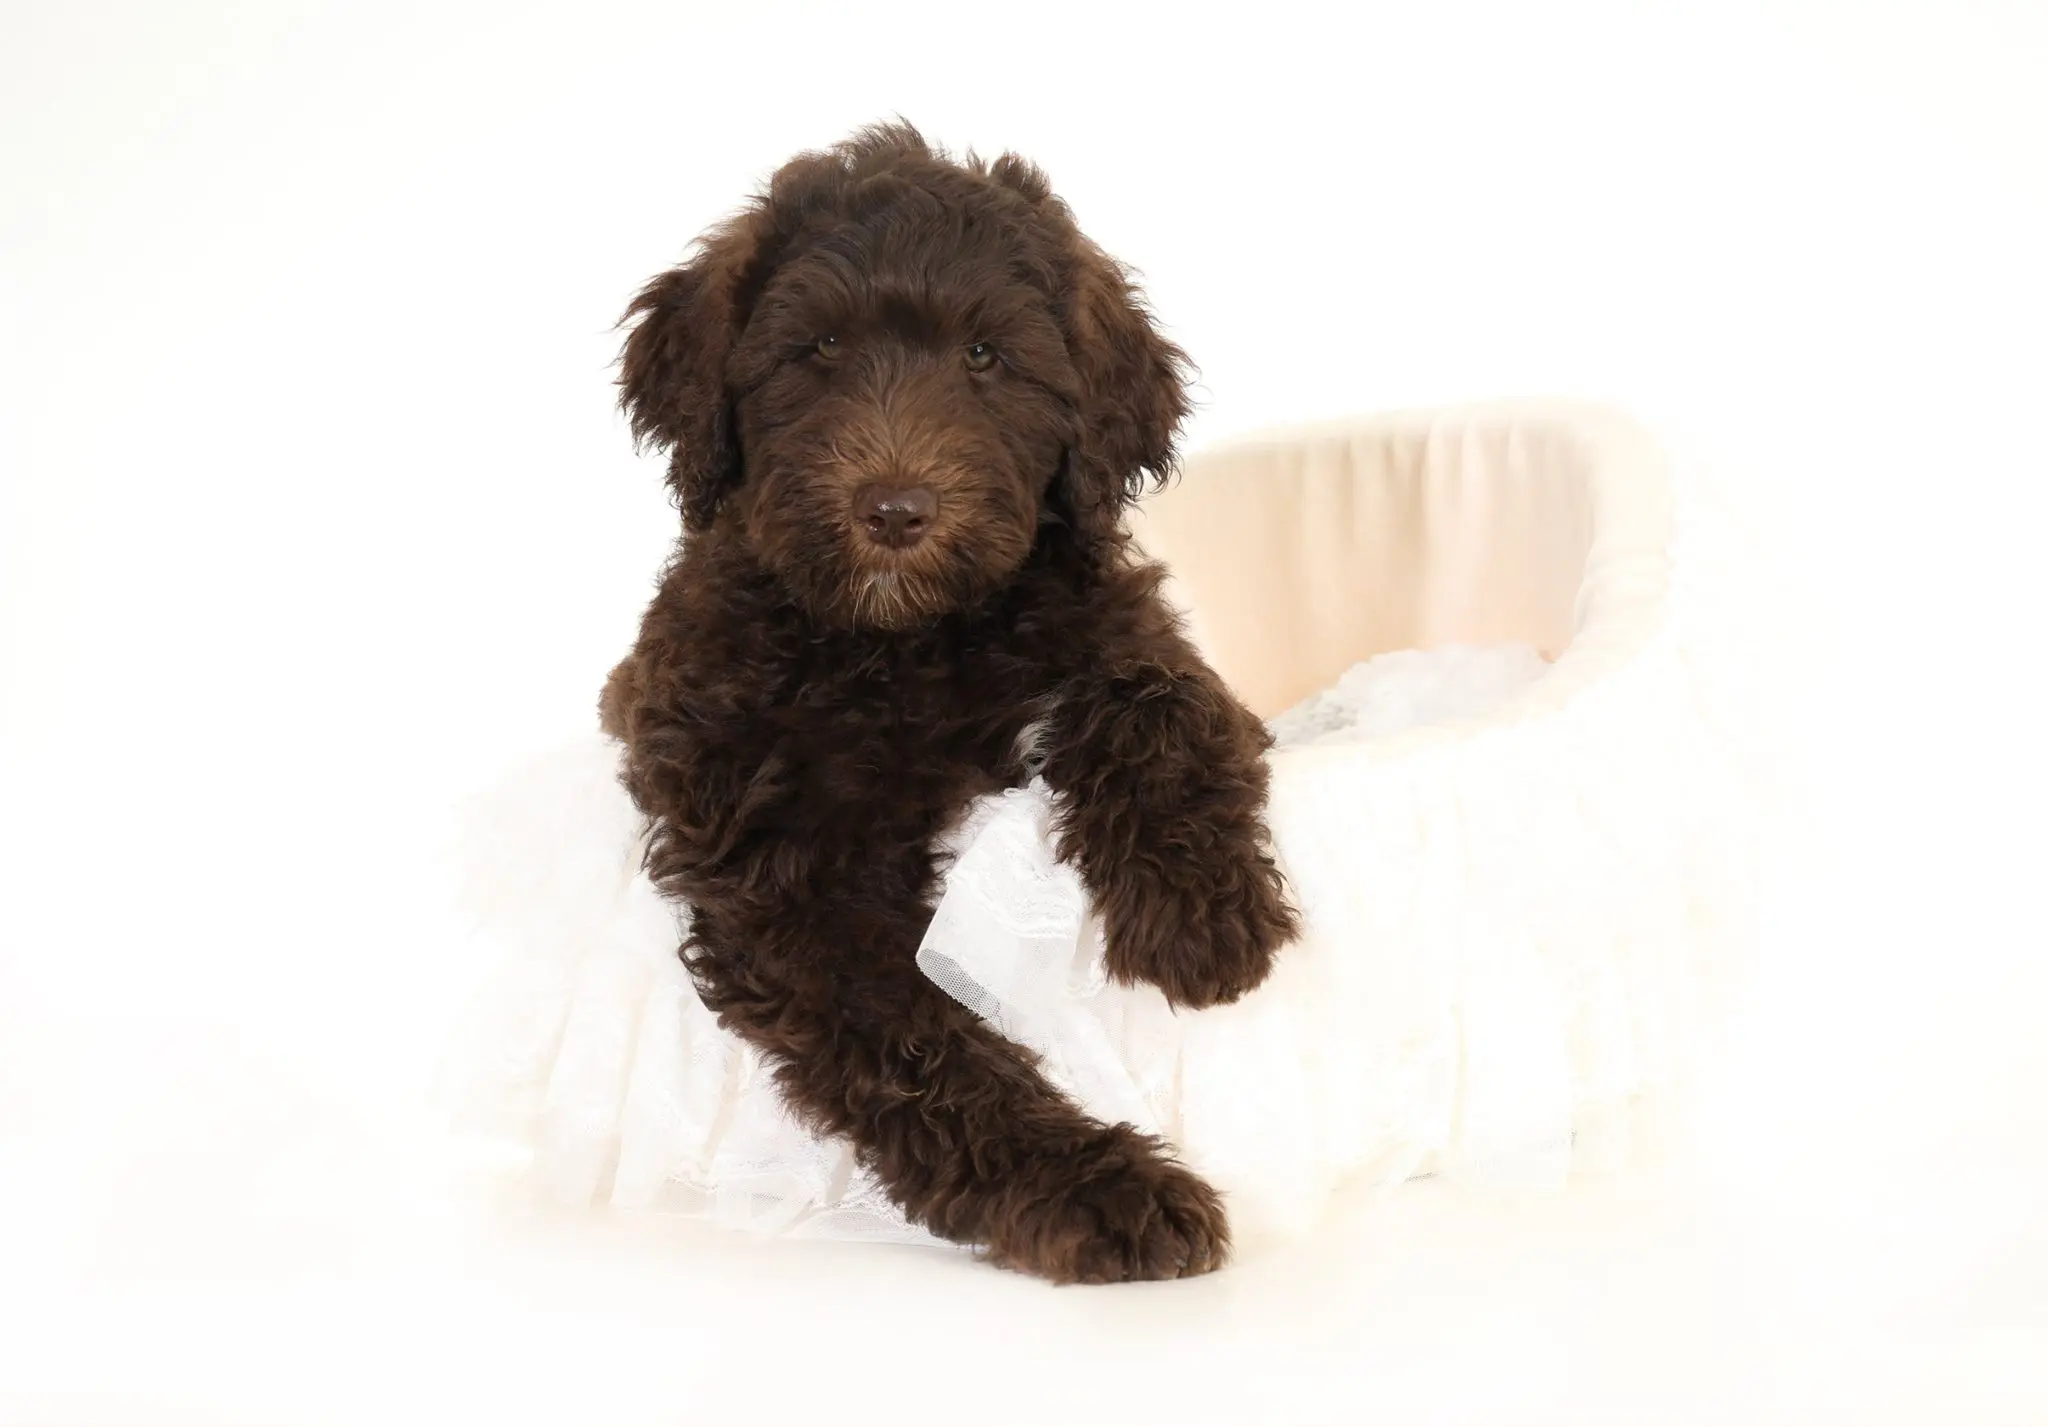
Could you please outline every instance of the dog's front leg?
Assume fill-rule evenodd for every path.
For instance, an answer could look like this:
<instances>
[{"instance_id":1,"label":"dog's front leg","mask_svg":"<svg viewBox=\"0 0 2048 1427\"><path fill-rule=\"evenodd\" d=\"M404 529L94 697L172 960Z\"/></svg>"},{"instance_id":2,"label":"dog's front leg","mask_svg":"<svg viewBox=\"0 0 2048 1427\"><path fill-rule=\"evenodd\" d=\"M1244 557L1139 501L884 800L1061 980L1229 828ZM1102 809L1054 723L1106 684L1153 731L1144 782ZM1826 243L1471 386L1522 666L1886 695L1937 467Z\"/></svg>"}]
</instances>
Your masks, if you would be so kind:
<instances>
[{"instance_id":1,"label":"dog's front leg","mask_svg":"<svg viewBox=\"0 0 2048 1427\"><path fill-rule=\"evenodd\" d=\"M986 1247L992 1261L1060 1282L1103 1282L1181 1277L1220 1267L1229 1247L1227 1221L1216 1193L1154 1140L1128 1125L1106 1125L1089 1118L1047 1082L1028 1053L996 1034L923 977L912 963L919 930L912 917L866 922L821 907L816 935L801 929L801 915L742 932L701 914L692 959L702 992L726 1025L770 1055L786 1102L819 1132L846 1138L908 1217L947 1239Z\"/></svg>"},{"instance_id":2,"label":"dog's front leg","mask_svg":"<svg viewBox=\"0 0 2048 1427\"><path fill-rule=\"evenodd\" d=\"M1298 920L1273 857L1264 817L1268 782L1266 729L1177 636L1153 631L1142 651L1120 660L1113 649L1064 689L1048 743L1045 777L1062 800L1059 855L1080 870L1105 924L1108 970L1117 980L1153 982L1177 1005L1198 1007L1235 1000L1264 980L1276 952L1297 934Z\"/></svg>"}]
</instances>

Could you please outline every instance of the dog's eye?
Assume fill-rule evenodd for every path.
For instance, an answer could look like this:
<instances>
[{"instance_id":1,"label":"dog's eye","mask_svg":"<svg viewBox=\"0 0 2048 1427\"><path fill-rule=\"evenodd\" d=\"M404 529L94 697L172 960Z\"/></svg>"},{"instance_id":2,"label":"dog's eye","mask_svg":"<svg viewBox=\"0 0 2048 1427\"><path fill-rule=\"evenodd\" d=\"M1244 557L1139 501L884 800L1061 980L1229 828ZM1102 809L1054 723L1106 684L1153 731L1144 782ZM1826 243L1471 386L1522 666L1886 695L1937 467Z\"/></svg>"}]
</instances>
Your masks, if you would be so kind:
<instances>
[{"instance_id":1,"label":"dog's eye","mask_svg":"<svg viewBox=\"0 0 2048 1427\"><path fill-rule=\"evenodd\" d=\"M841 355L844 346L838 337L829 335L819 338L814 345L814 351L819 357L831 361Z\"/></svg>"},{"instance_id":2,"label":"dog's eye","mask_svg":"<svg viewBox=\"0 0 2048 1427\"><path fill-rule=\"evenodd\" d=\"M996 363L997 355L992 343L978 342L967 347L965 357L966 365L970 371L981 372L989 369Z\"/></svg>"}]
</instances>

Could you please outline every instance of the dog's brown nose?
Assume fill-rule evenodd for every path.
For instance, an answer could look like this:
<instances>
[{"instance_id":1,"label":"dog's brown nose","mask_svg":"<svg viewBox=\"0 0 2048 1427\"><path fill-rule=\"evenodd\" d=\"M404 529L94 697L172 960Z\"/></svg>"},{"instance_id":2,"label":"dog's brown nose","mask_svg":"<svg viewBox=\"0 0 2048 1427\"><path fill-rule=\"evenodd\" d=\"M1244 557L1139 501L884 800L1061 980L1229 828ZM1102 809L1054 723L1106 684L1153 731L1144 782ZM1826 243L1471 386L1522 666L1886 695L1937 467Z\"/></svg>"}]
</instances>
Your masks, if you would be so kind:
<instances>
[{"instance_id":1,"label":"dog's brown nose","mask_svg":"<svg viewBox=\"0 0 2048 1427\"><path fill-rule=\"evenodd\" d=\"M927 534L938 510L937 494L928 486L900 487L871 482L855 494L854 515L870 538L891 548L902 549L915 544Z\"/></svg>"}]
</instances>

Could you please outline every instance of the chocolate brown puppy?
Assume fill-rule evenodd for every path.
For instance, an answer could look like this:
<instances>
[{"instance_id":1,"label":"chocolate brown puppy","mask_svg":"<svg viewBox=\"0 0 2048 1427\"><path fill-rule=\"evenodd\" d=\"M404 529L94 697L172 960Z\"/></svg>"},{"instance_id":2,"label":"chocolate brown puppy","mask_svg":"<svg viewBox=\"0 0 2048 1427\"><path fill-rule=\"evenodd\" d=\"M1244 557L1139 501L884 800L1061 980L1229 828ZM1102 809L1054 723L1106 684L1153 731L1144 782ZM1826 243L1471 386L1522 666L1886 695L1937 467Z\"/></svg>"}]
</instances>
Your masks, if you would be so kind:
<instances>
[{"instance_id":1,"label":"chocolate brown puppy","mask_svg":"<svg viewBox=\"0 0 2048 1427\"><path fill-rule=\"evenodd\" d=\"M1151 1137L1092 1119L1044 1079L1032 1056L947 997L914 964L938 885L934 843L974 797L1042 775L1059 799L1058 854L1079 870L1104 921L1112 975L1155 984L1182 1008L1232 1001L1258 984L1297 926L1264 826L1266 730L1197 655L1159 591L1164 572L1134 555L1122 522L1129 502L1171 472L1186 402L1186 358L1157 332L1125 271L1084 236L1039 169L1018 158L954 161L899 124L787 163L759 196L635 297L621 366L622 403L639 440L666 449L684 534L629 655L605 685L603 726L626 745L626 785L652 825L648 872L693 914L682 953L707 1007L773 1061L786 1103L818 1132L847 1138L910 1218L1003 1264L1064 1282L1167 1278L1215 1269L1230 1241L1219 1196Z\"/></svg>"}]
</instances>

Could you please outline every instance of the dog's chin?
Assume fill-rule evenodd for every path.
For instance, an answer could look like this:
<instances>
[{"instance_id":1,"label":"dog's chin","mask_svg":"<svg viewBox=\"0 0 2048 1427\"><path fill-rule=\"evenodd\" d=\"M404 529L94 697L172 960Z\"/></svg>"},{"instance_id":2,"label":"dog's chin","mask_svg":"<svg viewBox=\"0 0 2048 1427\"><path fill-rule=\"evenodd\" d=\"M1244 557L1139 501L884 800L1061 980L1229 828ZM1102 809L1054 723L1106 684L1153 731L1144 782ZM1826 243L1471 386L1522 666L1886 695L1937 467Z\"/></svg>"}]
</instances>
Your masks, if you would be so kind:
<instances>
[{"instance_id":1,"label":"dog's chin","mask_svg":"<svg viewBox=\"0 0 2048 1427\"><path fill-rule=\"evenodd\" d=\"M857 571L853 576L845 603L850 622L854 627L884 630L906 629L947 612L949 602L939 599L916 572L904 569L886 568Z\"/></svg>"},{"instance_id":2,"label":"dog's chin","mask_svg":"<svg viewBox=\"0 0 2048 1427\"><path fill-rule=\"evenodd\" d=\"M880 559L856 563L850 574L841 604L847 621L852 627L886 631L907 630L962 609L972 602L977 591L961 589L958 581L945 579L940 572L919 562L894 559Z\"/></svg>"}]
</instances>

